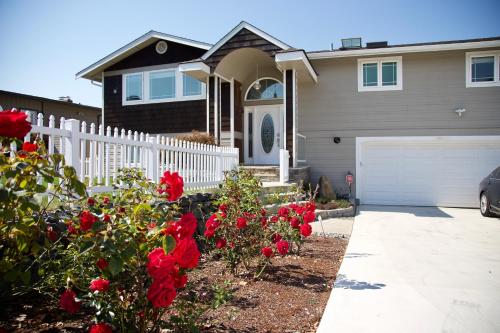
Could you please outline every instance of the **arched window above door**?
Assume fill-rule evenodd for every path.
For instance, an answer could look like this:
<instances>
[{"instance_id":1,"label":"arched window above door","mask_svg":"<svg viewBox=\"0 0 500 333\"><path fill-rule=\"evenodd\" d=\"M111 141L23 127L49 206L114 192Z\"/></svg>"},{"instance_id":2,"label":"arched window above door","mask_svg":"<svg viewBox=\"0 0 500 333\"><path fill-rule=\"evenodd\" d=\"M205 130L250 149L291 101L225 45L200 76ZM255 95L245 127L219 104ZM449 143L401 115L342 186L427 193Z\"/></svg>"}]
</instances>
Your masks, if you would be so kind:
<instances>
[{"instance_id":1,"label":"arched window above door","mask_svg":"<svg viewBox=\"0 0 500 333\"><path fill-rule=\"evenodd\" d=\"M273 78L260 78L251 84L246 93L245 100L251 101L254 100L266 100L283 99L283 86L281 82Z\"/></svg>"}]
</instances>

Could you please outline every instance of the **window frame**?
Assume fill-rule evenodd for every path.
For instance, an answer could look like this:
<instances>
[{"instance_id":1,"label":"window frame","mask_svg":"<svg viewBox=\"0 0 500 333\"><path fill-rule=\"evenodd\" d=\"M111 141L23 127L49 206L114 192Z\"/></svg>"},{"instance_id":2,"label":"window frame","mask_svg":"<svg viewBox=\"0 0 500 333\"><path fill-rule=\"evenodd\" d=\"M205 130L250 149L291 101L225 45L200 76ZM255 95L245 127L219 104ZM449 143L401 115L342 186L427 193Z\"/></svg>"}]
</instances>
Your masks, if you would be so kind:
<instances>
[{"instance_id":1,"label":"window frame","mask_svg":"<svg viewBox=\"0 0 500 333\"><path fill-rule=\"evenodd\" d=\"M201 94L195 95L184 96L183 91L184 77L182 72L180 72L178 66L173 67L168 67L156 69L131 71L120 75L122 75L122 106L148 104L165 103L182 101L201 100L206 99L206 83L200 81L201 85ZM169 71L175 71L175 97L156 99L151 99L150 94L150 74L157 72L166 72ZM142 100L127 101L126 98L127 91L126 90L126 79L128 76L142 74Z\"/></svg>"},{"instance_id":2,"label":"window frame","mask_svg":"<svg viewBox=\"0 0 500 333\"><path fill-rule=\"evenodd\" d=\"M466 75L465 82L466 88L483 87L489 87L500 86L500 50L489 50L491 51L486 51L466 52L465 71ZM472 82L472 59L477 57L494 57L494 81Z\"/></svg>"},{"instance_id":3,"label":"window frame","mask_svg":"<svg viewBox=\"0 0 500 333\"><path fill-rule=\"evenodd\" d=\"M403 90L403 67L402 56L397 56L395 57L367 58L361 58L357 60L358 68L358 92L373 91L390 91ZM389 63L394 61L396 64L396 77L397 75L396 85L382 85L383 78L382 77L382 63ZM363 70L364 64L372 64L377 63L377 86L364 86L364 74Z\"/></svg>"},{"instance_id":4,"label":"window frame","mask_svg":"<svg viewBox=\"0 0 500 333\"><path fill-rule=\"evenodd\" d=\"M248 86L244 96L244 101L252 102L267 101L276 101L283 100L285 96L285 88L283 84L280 80L273 77L262 77L254 81ZM283 92L283 97L272 98L268 99L248 99L248 95L251 89L255 84L256 83L261 81L264 80L270 80L274 81L278 83L282 86Z\"/></svg>"}]
</instances>

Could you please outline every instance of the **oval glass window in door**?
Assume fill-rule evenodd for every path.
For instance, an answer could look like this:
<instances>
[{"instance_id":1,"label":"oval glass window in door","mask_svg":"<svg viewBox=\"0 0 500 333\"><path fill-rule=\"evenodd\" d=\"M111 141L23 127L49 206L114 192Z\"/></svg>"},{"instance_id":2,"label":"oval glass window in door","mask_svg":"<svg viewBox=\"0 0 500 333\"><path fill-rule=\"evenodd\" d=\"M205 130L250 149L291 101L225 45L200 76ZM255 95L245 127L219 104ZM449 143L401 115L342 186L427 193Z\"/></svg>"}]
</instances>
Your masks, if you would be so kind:
<instances>
[{"instance_id":1,"label":"oval glass window in door","mask_svg":"<svg viewBox=\"0 0 500 333\"><path fill-rule=\"evenodd\" d=\"M270 153L272 149L274 142L274 124L272 116L270 114L266 114L263 119L262 121L261 128L261 141L262 147L265 153Z\"/></svg>"}]
</instances>

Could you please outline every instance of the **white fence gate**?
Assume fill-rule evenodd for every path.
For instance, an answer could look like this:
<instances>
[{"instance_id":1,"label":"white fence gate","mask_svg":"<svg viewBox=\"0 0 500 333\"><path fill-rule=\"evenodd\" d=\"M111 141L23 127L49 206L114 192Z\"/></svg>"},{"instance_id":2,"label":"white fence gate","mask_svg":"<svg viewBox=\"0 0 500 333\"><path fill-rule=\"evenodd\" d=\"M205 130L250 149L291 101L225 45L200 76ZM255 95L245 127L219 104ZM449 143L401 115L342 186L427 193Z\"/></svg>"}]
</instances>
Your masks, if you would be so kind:
<instances>
[{"instance_id":1,"label":"white fence gate","mask_svg":"<svg viewBox=\"0 0 500 333\"><path fill-rule=\"evenodd\" d=\"M48 142L48 152L53 153L57 151L65 156L66 164L74 167L80 180L86 184L91 192L106 191L111 190L111 184L116 184L119 168L139 168L143 170L147 178L157 183L165 171L178 172L184 178L185 189L201 189L215 187L222 182L224 173L238 166L239 158L238 148L219 147L211 145L182 141L158 135L154 136L147 134L129 131L122 129L107 127L105 132L101 124L97 129L93 122L88 129L86 123L73 119L60 119L59 127L56 127L55 117L50 115L47 128L43 123L43 115L38 113L38 118L30 133L26 136L25 141L29 141L31 134L38 134Z\"/></svg>"}]
</instances>

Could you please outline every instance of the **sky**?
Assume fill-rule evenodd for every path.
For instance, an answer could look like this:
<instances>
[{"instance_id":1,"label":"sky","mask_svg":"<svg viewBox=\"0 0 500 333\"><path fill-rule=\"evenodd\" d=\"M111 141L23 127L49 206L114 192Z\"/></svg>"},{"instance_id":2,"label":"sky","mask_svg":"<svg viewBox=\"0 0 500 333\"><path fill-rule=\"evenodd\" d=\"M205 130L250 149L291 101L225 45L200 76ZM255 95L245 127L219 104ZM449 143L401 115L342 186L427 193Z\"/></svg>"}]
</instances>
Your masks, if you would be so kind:
<instances>
[{"instance_id":1,"label":"sky","mask_svg":"<svg viewBox=\"0 0 500 333\"><path fill-rule=\"evenodd\" d=\"M122 0L0 0L0 90L5 90L56 99L60 96L70 96L74 102L101 107L102 103L101 89L85 79L74 80L76 73L150 30L158 31L214 44L241 21L245 20L288 44L308 51L329 49L331 44L339 48L341 38L362 37L363 41L387 41L391 44L396 44L500 36L500 0L415 0L409 1L379 0L375 1L327 0L316 1L274 0L229 1L151 0L132 1Z\"/></svg>"}]
</instances>

